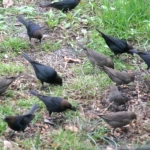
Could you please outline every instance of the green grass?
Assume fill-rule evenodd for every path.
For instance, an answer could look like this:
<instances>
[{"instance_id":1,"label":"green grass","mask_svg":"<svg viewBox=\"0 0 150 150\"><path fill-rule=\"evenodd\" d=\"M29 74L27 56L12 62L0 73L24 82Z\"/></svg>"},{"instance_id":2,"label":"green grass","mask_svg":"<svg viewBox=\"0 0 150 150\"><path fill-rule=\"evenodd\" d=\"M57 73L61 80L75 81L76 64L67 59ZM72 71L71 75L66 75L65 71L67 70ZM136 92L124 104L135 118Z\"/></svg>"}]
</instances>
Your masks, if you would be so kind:
<instances>
[{"instance_id":1,"label":"green grass","mask_svg":"<svg viewBox=\"0 0 150 150\"><path fill-rule=\"evenodd\" d=\"M115 0L111 2L107 0L96 1L92 0L87 1L83 0L76 8L69 13L65 14L60 11L51 8L49 11L41 12L38 6L39 2L34 2L28 3L15 0L15 4L8 9L4 8L0 8L0 76L13 75L25 72L30 75L34 76L32 68L30 65L23 64L22 62L27 62L24 60L19 62L20 56L23 52L33 53L34 52L39 53L39 58L41 52L46 52L47 56L56 50L71 47L76 50L76 42L87 42L86 46L92 49L111 57L113 54L106 45L99 33L95 30L96 28L105 33L121 39L125 39L130 43L134 44L134 47L144 51L148 51L150 34L150 22L149 20L150 16L149 1L129 0L130 1L120 0ZM17 144L23 149L33 149L37 150L48 149L58 150L60 149L67 150L71 149L80 150L98 150L103 144L106 145L114 143L118 146L128 143L136 147L140 140L135 136L135 141L120 141L116 142L107 139L111 129L100 119L94 120L84 117L82 109L94 107L93 103L100 101L99 98L105 89L109 87L112 82L105 73L97 69L94 71L91 65L87 60L84 63L76 65L72 65L64 71L58 70L64 76L71 72L71 77L66 79L62 87L58 86L50 86L47 91L40 91L41 94L63 97L79 109L75 112L71 111L64 112L66 119L63 123L59 124L55 127L51 127L46 130L45 134L40 134L40 130L38 127L33 137L26 138L22 140L20 137L15 137L14 143L11 141L14 146L18 148ZM33 96L29 95L29 89L40 89L40 82L29 77L22 82L17 82L19 89L20 90L8 88L7 92L0 97L2 99L0 107L0 118L3 118L8 115L25 114L33 104L37 103L40 107L33 120L32 124L40 123L44 126L43 119L48 113L44 105L40 100ZM22 15L39 24L42 28L44 34L49 34L49 38L45 37L41 44L37 43L34 43L34 39L30 42L27 36L23 38L19 35L26 30L24 26L13 25L18 23L16 16ZM140 68L136 65L139 58L136 56L132 57L124 53L123 55L113 58L116 70L133 70L138 71ZM10 134L6 132L8 127L6 123L0 120L0 135L3 135L2 140L5 140L5 135ZM63 128L65 124L71 126L75 126L78 128L78 132L73 132ZM146 69L146 65L142 62L141 66ZM130 64L123 60L126 59L130 60ZM94 131L90 130L95 127ZM57 115L55 112L53 116ZM149 143L149 138L147 140ZM0 145L2 145L0 140Z\"/></svg>"}]
</instances>

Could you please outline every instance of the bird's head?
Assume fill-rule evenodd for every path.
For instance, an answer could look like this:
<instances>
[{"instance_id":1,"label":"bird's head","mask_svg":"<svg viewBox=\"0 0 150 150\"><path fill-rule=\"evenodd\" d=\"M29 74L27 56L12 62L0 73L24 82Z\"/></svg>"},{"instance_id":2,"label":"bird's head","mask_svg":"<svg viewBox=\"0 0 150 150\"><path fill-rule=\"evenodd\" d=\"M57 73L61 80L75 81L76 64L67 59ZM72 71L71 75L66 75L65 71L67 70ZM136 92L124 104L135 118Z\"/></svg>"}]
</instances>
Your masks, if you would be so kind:
<instances>
[{"instance_id":1,"label":"bird's head","mask_svg":"<svg viewBox=\"0 0 150 150\"><path fill-rule=\"evenodd\" d=\"M68 101L64 99L65 100L62 100L60 105L62 110L64 111L68 109L74 110L73 109L75 110L72 106Z\"/></svg>"},{"instance_id":2,"label":"bird's head","mask_svg":"<svg viewBox=\"0 0 150 150\"><path fill-rule=\"evenodd\" d=\"M42 32L40 31L42 30L36 30L33 34L34 38L38 39L41 43L41 40L43 36Z\"/></svg>"},{"instance_id":3,"label":"bird's head","mask_svg":"<svg viewBox=\"0 0 150 150\"><path fill-rule=\"evenodd\" d=\"M117 86L113 85L110 87L110 90L113 92L118 91L118 90Z\"/></svg>"},{"instance_id":4,"label":"bird's head","mask_svg":"<svg viewBox=\"0 0 150 150\"><path fill-rule=\"evenodd\" d=\"M16 118L15 120L15 117L9 116L6 117L2 120L8 123L12 123L15 122Z\"/></svg>"},{"instance_id":5,"label":"bird's head","mask_svg":"<svg viewBox=\"0 0 150 150\"><path fill-rule=\"evenodd\" d=\"M57 77L55 79L55 83L56 83L62 86L62 78L61 77L57 75Z\"/></svg>"}]
</instances>

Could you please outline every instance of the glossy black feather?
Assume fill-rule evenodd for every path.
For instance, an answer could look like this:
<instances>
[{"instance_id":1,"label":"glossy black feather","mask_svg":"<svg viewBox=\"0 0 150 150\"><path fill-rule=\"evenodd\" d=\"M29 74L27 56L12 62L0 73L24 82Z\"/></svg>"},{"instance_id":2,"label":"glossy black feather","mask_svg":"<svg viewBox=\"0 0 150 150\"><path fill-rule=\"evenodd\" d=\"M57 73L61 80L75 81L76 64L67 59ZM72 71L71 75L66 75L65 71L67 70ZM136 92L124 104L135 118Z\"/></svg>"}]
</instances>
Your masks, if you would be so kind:
<instances>
[{"instance_id":1,"label":"glossy black feather","mask_svg":"<svg viewBox=\"0 0 150 150\"><path fill-rule=\"evenodd\" d=\"M20 22L26 26L27 32L30 40L31 42L31 38L35 38L39 40L41 43L42 35L43 37L42 32L40 26L30 21L25 20L23 17L19 16L18 19Z\"/></svg>"},{"instance_id":2,"label":"glossy black feather","mask_svg":"<svg viewBox=\"0 0 150 150\"><path fill-rule=\"evenodd\" d=\"M136 53L138 55L142 58L147 65L147 69L149 69L150 67L150 53L146 52L140 52L134 49L130 50L130 52Z\"/></svg>"},{"instance_id":3,"label":"glossy black feather","mask_svg":"<svg viewBox=\"0 0 150 150\"><path fill-rule=\"evenodd\" d=\"M35 90L31 90L30 93L35 96L39 98L45 105L47 109L47 111L48 109L50 116L52 112L62 112L68 109L74 110L74 109L71 104L67 101L60 97L56 97L46 96L40 94L36 91Z\"/></svg>"},{"instance_id":4,"label":"glossy black feather","mask_svg":"<svg viewBox=\"0 0 150 150\"><path fill-rule=\"evenodd\" d=\"M127 42L113 37L105 34L97 29L96 29L102 36L104 39L106 43L110 49L115 55L124 53L128 53L132 55L134 54L128 50L133 49L133 47L131 45L127 44Z\"/></svg>"},{"instance_id":5,"label":"glossy black feather","mask_svg":"<svg viewBox=\"0 0 150 150\"><path fill-rule=\"evenodd\" d=\"M25 132L24 131L28 125L34 117L34 113L35 111L38 107L39 106L35 104L30 110L27 114L23 115L13 116L8 116L4 118L4 121L8 123L8 125L12 130L17 131L21 131Z\"/></svg>"},{"instance_id":6,"label":"glossy black feather","mask_svg":"<svg viewBox=\"0 0 150 150\"><path fill-rule=\"evenodd\" d=\"M29 61L33 67L36 75L39 80L40 80L42 84L42 86L44 82L54 84L62 85L62 79L58 76L56 71L51 67L47 66L37 62L38 61L35 61L29 57L25 52L23 55L23 57Z\"/></svg>"},{"instance_id":7,"label":"glossy black feather","mask_svg":"<svg viewBox=\"0 0 150 150\"><path fill-rule=\"evenodd\" d=\"M42 7L51 7L55 8L59 10L62 10L64 12L68 12L68 11L73 9L79 4L80 0L62 0L64 1L56 2L44 5L39 5Z\"/></svg>"}]
</instances>

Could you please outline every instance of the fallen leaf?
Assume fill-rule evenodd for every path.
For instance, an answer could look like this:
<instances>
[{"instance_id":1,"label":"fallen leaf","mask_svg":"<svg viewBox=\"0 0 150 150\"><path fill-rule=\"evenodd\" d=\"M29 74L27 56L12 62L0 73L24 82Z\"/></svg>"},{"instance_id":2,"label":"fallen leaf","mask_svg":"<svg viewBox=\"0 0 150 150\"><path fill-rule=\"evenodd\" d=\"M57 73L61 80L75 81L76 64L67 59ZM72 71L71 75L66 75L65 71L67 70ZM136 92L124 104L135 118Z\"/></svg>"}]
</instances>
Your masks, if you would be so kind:
<instances>
[{"instance_id":1,"label":"fallen leaf","mask_svg":"<svg viewBox=\"0 0 150 150\"><path fill-rule=\"evenodd\" d=\"M65 56L64 55L64 60L69 63L80 63L82 62L78 59L69 58Z\"/></svg>"},{"instance_id":2,"label":"fallen leaf","mask_svg":"<svg viewBox=\"0 0 150 150\"><path fill-rule=\"evenodd\" d=\"M66 130L69 130L74 132L78 132L78 128L75 126L71 126L67 125L63 128Z\"/></svg>"},{"instance_id":3,"label":"fallen leaf","mask_svg":"<svg viewBox=\"0 0 150 150\"><path fill-rule=\"evenodd\" d=\"M107 146L106 150L114 150L112 147L108 146Z\"/></svg>"},{"instance_id":4,"label":"fallen leaf","mask_svg":"<svg viewBox=\"0 0 150 150\"><path fill-rule=\"evenodd\" d=\"M8 150L6 149L12 149L12 144L8 141L4 140L4 149Z\"/></svg>"},{"instance_id":5,"label":"fallen leaf","mask_svg":"<svg viewBox=\"0 0 150 150\"><path fill-rule=\"evenodd\" d=\"M13 5L13 1L11 0L3 0L3 4L2 2L4 8L8 8L12 6Z\"/></svg>"}]
</instances>

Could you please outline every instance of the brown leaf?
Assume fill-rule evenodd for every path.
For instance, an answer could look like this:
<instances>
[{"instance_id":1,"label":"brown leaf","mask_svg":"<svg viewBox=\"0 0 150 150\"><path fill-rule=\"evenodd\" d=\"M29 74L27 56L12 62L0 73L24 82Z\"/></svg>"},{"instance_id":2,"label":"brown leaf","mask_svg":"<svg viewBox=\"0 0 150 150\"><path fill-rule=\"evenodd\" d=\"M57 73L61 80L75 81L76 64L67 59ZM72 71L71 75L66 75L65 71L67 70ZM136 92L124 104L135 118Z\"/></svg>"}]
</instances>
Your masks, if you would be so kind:
<instances>
[{"instance_id":1,"label":"brown leaf","mask_svg":"<svg viewBox=\"0 0 150 150\"><path fill-rule=\"evenodd\" d=\"M82 62L78 59L69 58L65 56L64 55L64 60L69 63L80 63Z\"/></svg>"},{"instance_id":2,"label":"brown leaf","mask_svg":"<svg viewBox=\"0 0 150 150\"><path fill-rule=\"evenodd\" d=\"M4 8L8 8L12 6L13 4L13 0L3 0L3 4L2 2Z\"/></svg>"},{"instance_id":3,"label":"brown leaf","mask_svg":"<svg viewBox=\"0 0 150 150\"><path fill-rule=\"evenodd\" d=\"M112 147L108 146L107 146L106 150L114 150Z\"/></svg>"},{"instance_id":4,"label":"brown leaf","mask_svg":"<svg viewBox=\"0 0 150 150\"><path fill-rule=\"evenodd\" d=\"M75 126L65 125L64 129L67 130L73 131L74 132L78 132L78 128Z\"/></svg>"}]
</instances>

